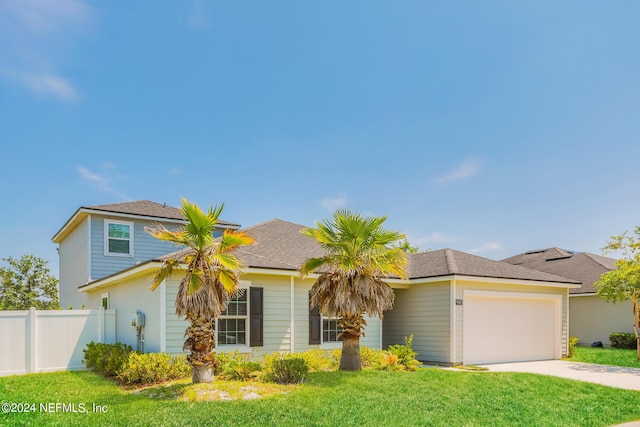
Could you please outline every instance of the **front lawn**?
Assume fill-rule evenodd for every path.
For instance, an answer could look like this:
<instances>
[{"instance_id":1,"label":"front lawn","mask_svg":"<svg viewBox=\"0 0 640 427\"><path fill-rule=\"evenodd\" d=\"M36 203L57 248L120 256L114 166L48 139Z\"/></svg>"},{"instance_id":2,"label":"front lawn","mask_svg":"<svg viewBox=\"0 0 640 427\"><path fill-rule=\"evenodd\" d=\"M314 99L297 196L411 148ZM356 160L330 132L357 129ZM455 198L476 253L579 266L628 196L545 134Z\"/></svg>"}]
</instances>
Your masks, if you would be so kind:
<instances>
[{"instance_id":1,"label":"front lawn","mask_svg":"<svg viewBox=\"0 0 640 427\"><path fill-rule=\"evenodd\" d=\"M123 389L113 382L91 372L64 372L7 377L0 377L0 403L36 403L36 411L22 414L0 414L0 425L93 425L125 426L198 425L234 426L304 425L325 426L434 425L453 426L462 425L521 426L578 425L604 426L640 419L640 392L623 390L546 376L518 373L460 372L438 369L421 369L417 372L365 371L356 373L334 372L311 373L303 385L275 391L267 398L247 400L184 401L175 396L198 395L191 385L179 384L166 394L160 386L142 392ZM86 413L65 412L62 407L47 414L40 409L39 404L66 404L68 410L84 407ZM239 389L243 384L226 385L226 389ZM94 405L100 405L106 412L94 412ZM215 387L205 392L213 395Z\"/></svg>"},{"instance_id":2,"label":"front lawn","mask_svg":"<svg viewBox=\"0 0 640 427\"><path fill-rule=\"evenodd\" d=\"M637 360L637 354L636 350L607 348L600 348L582 347L578 346L574 348L574 354L571 361L627 367L640 368L640 361Z\"/></svg>"}]
</instances>

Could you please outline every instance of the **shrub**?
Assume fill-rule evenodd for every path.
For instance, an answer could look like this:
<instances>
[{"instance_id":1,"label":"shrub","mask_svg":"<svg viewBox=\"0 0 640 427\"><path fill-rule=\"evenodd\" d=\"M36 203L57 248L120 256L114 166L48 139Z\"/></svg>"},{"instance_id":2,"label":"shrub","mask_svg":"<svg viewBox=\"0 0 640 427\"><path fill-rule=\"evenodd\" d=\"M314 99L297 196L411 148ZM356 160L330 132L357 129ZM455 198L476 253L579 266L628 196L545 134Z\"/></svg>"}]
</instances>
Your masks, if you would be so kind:
<instances>
[{"instance_id":1,"label":"shrub","mask_svg":"<svg viewBox=\"0 0 640 427\"><path fill-rule=\"evenodd\" d=\"M256 378L259 374L262 368L259 363L248 360L230 360L222 370L221 376L226 379L245 381Z\"/></svg>"},{"instance_id":2,"label":"shrub","mask_svg":"<svg viewBox=\"0 0 640 427\"><path fill-rule=\"evenodd\" d=\"M413 335L404 338L405 344L403 345L393 345L389 346L387 350L389 353L398 357L398 363L402 366L407 370L415 371L422 364L415 357L418 353L414 351L412 347L413 339Z\"/></svg>"},{"instance_id":3,"label":"shrub","mask_svg":"<svg viewBox=\"0 0 640 427\"><path fill-rule=\"evenodd\" d=\"M307 363L310 372L326 371L335 370L339 365L340 353L339 349L336 357L336 351L328 351L318 349L314 350L310 350L300 354L300 355Z\"/></svg>"},{"instance_id":4,"label":"shrub","mask_svg":"<svg viewBox=\"0 0 640 427\"><path fill-rule=\"evenodd\" d=\"M611 343L611 347L615 348L626 349L637 349L637 340L635 334L631 333L611 333L609 338Z\"/></svg>"},{"instance_id":5,"label":"shrub","mask_svg":"<svg viewBox=\"0 0 640 427\"><path fill-rule=\"evenodd\" d=\"M128 359L118 374L117 377L119 381L125 384L135 384L144 385L153 384L175 379L183 378L189 376L191 372L191 367L186 361L185 355L171 355L164 353L152 353L140 354L135 352L130 354Z\"/></svg>"},{"instance_id":6,"label":"shrub","mask_svg":"<svg viewBox=\"0 0 640 427\"><path fill-rule=\"evenodd\" d=\"M116 376L128 359L133 350L131 346L122 343L108 344L96 343L91 341L83 351L83 361L88 369L92 369L104 375L111 376Z\"/></svg>"},{"instance_id":7,"label":"shrub","mask_svg":"<svg viewBox=\"0 0 640 427\"><path fill-rule=\"evenodd\" d=\"M274 382L281 384L291 384L303 382L309 371L309 367L306 360L300 354L285 354L275 353L265 357L265 373L263 376L263 380Z\"/></svg>"},{"instance_id":8,"label":"shrub","mask_svg":"<svg viewBox=\"0 0 640 427\"><path fill-rule=\"evenodd\" d=\"M570 338L569 336L569 341L568 356L569 358L573 357L573 354L575 346L578 344L579 340L579 338L571 336Z\"/></svg>"},{"instance_id":9,"label":"shrub","mask_svg":"<svg viewBox=\"0 0 640 427\"><path fill-rule=\"evenodd\" d=\"M378 368L381 366L385 352L379 349L374 349L367 347L361 347L360 351L362 366L364 368Z\"/></svg>"},{"instance_id":10,"label":"shrub","mask_svg":"<svg viewBox=\"0 0 640 427\"><path fill-rule=\"evenodd\" d=\"M250 355L248 354L240 353L237 349L232 352L220 352L216 353L216 362L214 365L214 375L222 375L224 371L228 369L231 364L236 364L244 362L250 360Z\"/></svg>"}]
</instances>

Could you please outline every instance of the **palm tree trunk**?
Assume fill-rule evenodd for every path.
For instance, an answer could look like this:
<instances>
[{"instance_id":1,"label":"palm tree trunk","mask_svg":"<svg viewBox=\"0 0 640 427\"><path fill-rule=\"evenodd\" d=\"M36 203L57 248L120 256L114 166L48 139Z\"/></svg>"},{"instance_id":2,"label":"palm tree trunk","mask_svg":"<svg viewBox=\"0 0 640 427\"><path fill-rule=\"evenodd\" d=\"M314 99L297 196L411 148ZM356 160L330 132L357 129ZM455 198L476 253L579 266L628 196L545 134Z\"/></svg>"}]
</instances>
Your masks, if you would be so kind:
<instances>
[{"instance_id":1,"label":"palm tree trunk","mask_svg":"<svg viewBox=\"0 0 640 427\"><path fill-rule=\"evenodd\" d=\"M183 346L183 350L188 349L190 353L187 356L187 362L192 366L192 383L205 383L214 381L214 368L217 361L214 353L215 339L213 325L213 320L201 315L197 315L189 312L186 317L190 324L185 333L186 339Z\"/></svg>"},{"instance_id":2,"label":"palm tree trunk","mask_svg":"<svg viewBox=\"0 0 640 427\"><path fill-rule=\"evenodd\" d=\"M360 337L362 334L362 327L365 323L365 322L361 314L356 315L346 315L341 318L340 323L342 330L341 336L342 340L342 350L339 369L347 371L358 371L362 369L360 350Z\"/></svg>"}]
</instances>

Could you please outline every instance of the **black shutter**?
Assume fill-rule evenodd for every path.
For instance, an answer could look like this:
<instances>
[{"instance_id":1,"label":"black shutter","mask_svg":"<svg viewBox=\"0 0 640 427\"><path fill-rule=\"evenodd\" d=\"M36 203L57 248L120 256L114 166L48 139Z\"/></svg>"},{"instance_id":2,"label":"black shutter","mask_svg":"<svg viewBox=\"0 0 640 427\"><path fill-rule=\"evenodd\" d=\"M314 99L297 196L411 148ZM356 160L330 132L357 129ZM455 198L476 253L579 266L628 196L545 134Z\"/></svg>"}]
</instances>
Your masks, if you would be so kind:
<instances>
[{"instance_id":1,"label":"black shutter","mask_svg":"<svg viewBox=\"0 0 640 427\"><path fill-rule=\"evenodd\" d=\"M249 306L250 310L249 316L250 326L250 347L259 346L263 346L263 291L263 287L250 287L250 302Z\"/></svg>"},{"instance_id":2,"label":"black shutter","mask_svg":"<svg viewBox=\"0 0 640 427\"><path fill-rule=\"evenodd\" d=\"M311 307L311 296L309 293L309 345L317 345L321 344L321 317L320 312L318 307Z\"/></svg>"}]
</instances>

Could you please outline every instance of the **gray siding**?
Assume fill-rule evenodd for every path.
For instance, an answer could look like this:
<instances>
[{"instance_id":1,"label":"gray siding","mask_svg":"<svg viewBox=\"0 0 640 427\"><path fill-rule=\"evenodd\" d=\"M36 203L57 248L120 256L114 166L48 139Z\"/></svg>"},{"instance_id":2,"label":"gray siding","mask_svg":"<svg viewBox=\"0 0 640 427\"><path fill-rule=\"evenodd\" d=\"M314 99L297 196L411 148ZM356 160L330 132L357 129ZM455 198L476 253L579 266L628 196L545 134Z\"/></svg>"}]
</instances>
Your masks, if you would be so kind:
<instances>
[{"instance_id":1,"label":"gray siding","mask_svg":"<svg viewBox=\"0 0 640 427\"><path fill-rule=\"evenodd\" d=\"M133 266L141 262L175 251L179 248L168 242L159 240L151 236L144 231L144 227L152 225L153 221L116 217L92 215L91 228L91 279L94 280L102 278ZM133 257L105 256L104 251L104 227L105 219L110 219L120 221L134 222L133 243ZM168 223L164 225L170 229L175 228L177 225Z\"/></svg>"},{"instance_id":2,"label":"gray siding","mask_svg":"<svg viewBox=\"0 0 640 427\"><path fill-rule=\"evenodd\" d=\"M60 293L60 306L64 309L71 307L75 309L81 309L83 305L87 307L88 301L87 295L78 291L78 287L87 283L89 279L89 262L88 258L89 246L89 220L87 218L68 234L64 240L59 245L59 267L60 283L59 287Z\"/></svg>"},{"instance_id":3,"label":"gray siding","mask_svg":"<svg viewBox=\"0 0 640 427\"><path fill-rule=\"evenodd\" d=\"M396 298L393 310L385 314L383 329L383 348L395 344L404 344L404 337L414 334L413 346L419 360L448 363L450 359L450 338L451 334L450 323L450 286L448 282L440 282L432 284L416 284L407 289L396 289Z\"/></svg>"}]
</instances>

